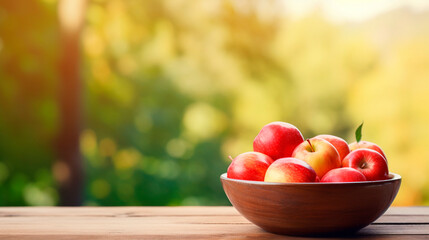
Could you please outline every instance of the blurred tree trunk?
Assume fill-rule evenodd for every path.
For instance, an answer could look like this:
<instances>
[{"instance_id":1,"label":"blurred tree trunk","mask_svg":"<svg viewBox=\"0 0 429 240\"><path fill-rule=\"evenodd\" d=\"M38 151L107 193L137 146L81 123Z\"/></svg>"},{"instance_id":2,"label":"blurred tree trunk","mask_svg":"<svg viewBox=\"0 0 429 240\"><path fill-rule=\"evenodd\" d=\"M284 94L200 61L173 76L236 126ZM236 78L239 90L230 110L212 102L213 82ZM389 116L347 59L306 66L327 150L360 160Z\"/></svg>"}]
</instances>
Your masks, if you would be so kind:
<instances>
[{"instance_id":1,"label":"blurred tree trunk","mask_svg":"<svg viewBox=\"0 0 429 240\"><path fill-rule=\"evenodd\" d=\"M59 21L60 25L61 43L60 63L59 68L60 73L59 86L59 131L57 149L57 161L54 165L54 175L59 185L60 205L67 206L74 206L81 205L83 201L83 180L84 176L82 160L79 148L79 136L81 128L81 108L82 88L80 76L80 36L85 8L85 0L60 0L58 7Z\"/></svg>"}]
</instances>

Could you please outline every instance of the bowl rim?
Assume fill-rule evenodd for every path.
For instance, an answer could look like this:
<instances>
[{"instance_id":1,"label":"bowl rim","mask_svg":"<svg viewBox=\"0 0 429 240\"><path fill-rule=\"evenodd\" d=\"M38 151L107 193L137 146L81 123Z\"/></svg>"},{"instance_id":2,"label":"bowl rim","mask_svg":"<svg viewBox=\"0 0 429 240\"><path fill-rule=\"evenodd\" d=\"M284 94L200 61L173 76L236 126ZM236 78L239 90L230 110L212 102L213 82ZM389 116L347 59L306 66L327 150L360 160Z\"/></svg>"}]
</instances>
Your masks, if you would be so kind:
<instances>
[{"instance_id":1,"label":"bowl rim","mask_svg":"<svg viewBox=\"0 0 429 240\"><path fill-rule=\"evenodd\" d=\"M245 180L228 178L226 173L221 174L220 177L223 180L236 182L248 184L261 185L276 185L289 186L298 185L302 186L311 185L352 185L373 184L384 183L397 181L402 179L402 177L398 174L389 172L389 178L384 180L368 181L345 182L322 182L324 183L318 182L307 182L285 183L267 182L261 181Z\"/></svg>"}]
</instances>

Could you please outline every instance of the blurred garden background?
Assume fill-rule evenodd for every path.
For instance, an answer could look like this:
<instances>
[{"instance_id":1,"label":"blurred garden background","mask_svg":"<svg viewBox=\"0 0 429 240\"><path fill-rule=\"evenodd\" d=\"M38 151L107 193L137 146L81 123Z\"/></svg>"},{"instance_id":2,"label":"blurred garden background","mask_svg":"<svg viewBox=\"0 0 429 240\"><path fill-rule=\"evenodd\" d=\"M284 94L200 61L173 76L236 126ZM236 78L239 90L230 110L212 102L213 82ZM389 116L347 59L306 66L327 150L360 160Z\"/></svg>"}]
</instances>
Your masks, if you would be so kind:
<instances>
[{"instance_id":1,"label":"blurred garden background","mask_svg":"<svg viewBox=\"0 0 429 240\"><path fill-rule=\"evenodd\" d=\"M224 205L229 204L220 184L219 175L226 171L230 161L228 157L252 150L252 140L266 123L279 120L291 123L298 127L306 138L325 133L337 135L352 143L355 128L364 120L363 139L377 143L386 153L391 171L402 175L403 183L394 205L429 205L429 6L427 1L345 0L341 1L173 0L62 0L7 1L0 0L0 205Z\"/></svg>"}]
</instances>

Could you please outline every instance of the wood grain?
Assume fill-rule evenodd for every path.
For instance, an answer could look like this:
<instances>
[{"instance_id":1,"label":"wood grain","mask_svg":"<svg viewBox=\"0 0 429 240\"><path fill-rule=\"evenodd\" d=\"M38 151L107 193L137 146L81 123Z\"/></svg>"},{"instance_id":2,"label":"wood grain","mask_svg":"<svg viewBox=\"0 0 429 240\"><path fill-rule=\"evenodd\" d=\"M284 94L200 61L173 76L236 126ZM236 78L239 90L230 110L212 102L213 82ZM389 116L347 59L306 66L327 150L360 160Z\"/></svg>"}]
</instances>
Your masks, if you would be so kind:
<instances>
[{"instance_id":1,"label":"wood grain","mask_svg":"<svg viewBox=\"0 0 429 240\"><path fill-rule=\"evenodd\" d=\"M232 207L9 207L0 209L0 239L120 239L302 239L268 233L246 220ZM363 239L429 239L429 207L420 207L418 208L391 208L373 224L363 229L352 237Z\"/></svg>"}]
</instances>

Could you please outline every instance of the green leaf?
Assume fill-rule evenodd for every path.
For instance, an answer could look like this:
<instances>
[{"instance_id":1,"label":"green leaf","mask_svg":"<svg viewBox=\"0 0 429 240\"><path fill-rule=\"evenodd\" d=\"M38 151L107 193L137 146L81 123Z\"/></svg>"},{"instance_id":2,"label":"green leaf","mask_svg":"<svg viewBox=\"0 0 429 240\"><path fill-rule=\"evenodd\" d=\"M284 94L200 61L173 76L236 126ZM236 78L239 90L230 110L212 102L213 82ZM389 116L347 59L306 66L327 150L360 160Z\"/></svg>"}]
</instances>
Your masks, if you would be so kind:
<instances>
[{"instance_id":1,"label":"green leaf","mask_svg":"<svg viewBox=\"0 0 429 240\"><path fill-rule=\"evenodd\" d=\"M356 130L355 133L356 140L358 143L361 139L362 135L362 131L363 121Z\"/></svg>"}]
</instances>

